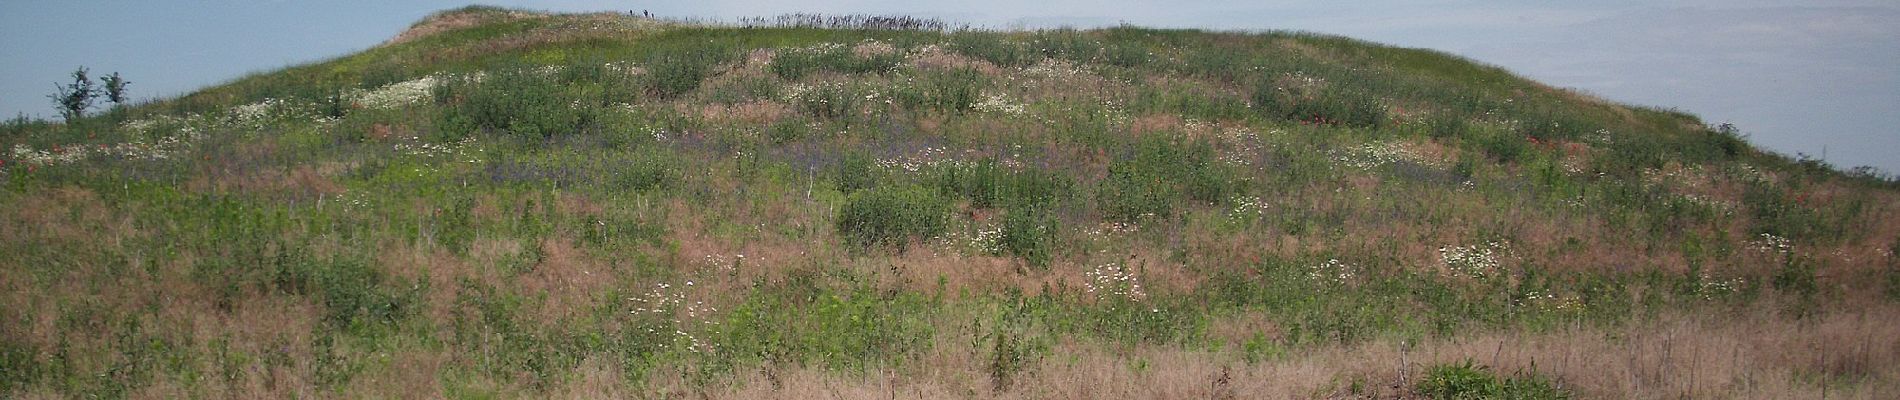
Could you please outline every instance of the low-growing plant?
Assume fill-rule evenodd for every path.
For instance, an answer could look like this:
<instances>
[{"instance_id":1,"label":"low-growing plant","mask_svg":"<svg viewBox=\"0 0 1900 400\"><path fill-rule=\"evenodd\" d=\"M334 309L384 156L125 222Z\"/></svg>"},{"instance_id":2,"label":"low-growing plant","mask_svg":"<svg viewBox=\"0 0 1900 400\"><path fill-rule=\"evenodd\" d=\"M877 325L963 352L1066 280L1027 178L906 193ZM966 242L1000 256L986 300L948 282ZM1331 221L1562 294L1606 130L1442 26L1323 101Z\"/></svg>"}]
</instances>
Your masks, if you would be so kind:
<instances>
[{"instance_id":1,"label":"low-growing plant","mask_svg":"<svg viewBox=\"0 0 1900 400\"><path fill-rule=\"evenodd\" d=\"M1090 63L1095 61L1102 52L1102 43L1074 29L1056 29L1052 30L1037 31L1029 47L1040 51L1043 57L1061 59L1065 59L1079 63Z\"/></svg>"},{"instance_id":2,"label":"low-growing plant","mask_svg":"<svg viewBox=\"0 0 1900 400\"><path fill-rule=\"evenodd\" d=\"M1002 67L1017 67L1026 66L1040 60L1041 56L1022 44L1010 40L1001 33L978 31L962 31L948 36L948 47L963 55L984 60Z\"/></svg>"},{"instance_id":3,"label":"low-growing plant","mask_svg":"<svg viewBox=\"0 0 1900 400\"><path fill-rule=\"evenodd\" d=\"M1275 83L1275 77L1269 75L1256 83L1251 98L1254 107L1265 117L1306 124L1368 128L1377 128L1385 125L1389 118L1384 108L1371 94L1336 88L1312 89L1284 88Z\"/></svg>"},{"instance_id":4,"label":"low-growing plant","mask_svg":"<svg viewBox=\"0 0 1900 400\"><path fill-rule=\"evenodd\" d=\"M789 49L778 52L774 57L769 67L771 71L781 78L794 81L799 80L813 73L825 71L852 74L878 73L892 71L903 59L903 52L895 51L883 53L858 55L851 46L834 45L822 46L814 48Z\"/></svg>"},{"instance_id":5,"label":"low-growing plant","mask_svg":"<svg viewBox=\"0 0 1900 400\"><path fill-rule=\"evenodd\" d=\"M1180 198L1207 203L1222 203L1238 191L1238 185L1224 165L1216 161L1211 144L1203 141L1185 141L1152 136L1136 143L1126 156L1110 165L1108 177L1098 184L1097 206L1111 220L1131 222L1148 215L1165 217L1172 214L1173 203Z\"/></svg>"},{"instance_id":6,"label":"low-growing plant","mask_svg":"<svg viewBox=\"0 0 1900 400\"><path fill-rule=\"evenodd\" d=\"M695 90L712 71L714 66L725 62L732 57L731 52L720 46L707 45L667 49L651 54L647 59L647 88L650 93L660 98L672 98Z\"/></svg>"},{"instance_id":7,"label":"low-growing plant","mask_svg":"<svg viewBox=\"0 0 1900 400\"><path fill-rule=\"evenodd\" d=\"M804 114L819 120L846 120L855 114L862 97L849 87L841 84L819 84L799 94L794 105Z\"/></svg>"},{"instance_id":8,"label":"low-growing plant","mask_svg":"<svg viewBox=\"0 0 1900 400\"><path fill-rule=\"evenodd\" d=\"M1430 368L1414 388L1419 394L1432 399L1478 400L1483 399L1569 399L1570 394L1545 378L1527 373L1520 373L1508 378L1500 379L1490 371L1488 366L1477 365L1468 359L1461 363L1443 364Z\"/></svg>"},{"instance_id":9,"label":"low-growing plant","mask_svg":"<svg viewBox=\"0 0 1900 400\"><path fill-rule=\"evenodd\" d=\"M872 368L894 366L931 347L934 331L927 321L937 306L916 292L894 293L859 284L838 287L821 279L820 271L799 270L780 283L756 289L744 296L745 302L724 317L720 334L713 343L722 353L746 362L768 361L816 364L834 370L861 373Z\"/></svg>"},{"instance_id":10,"label":"low-growing plant","mask_svg":"<svg viewBox=\"0 0 1900 400\"><path fill-rule=\"evenodd\" d=\"M915 84L896 87L891 96L907 107L932 109L960 113L968 111L981 99L981 92L987 84L986 78L979 72L970 68L960 68L947 71L924 73Z\"/></svg>"},{"instance_id":11,"label":"low-growing plant","mask_svg":"<svg viewBox=\"0 0 1900 400\"><path fill-rule=\"evenodd\" d=\"M902 246L911 240L934 237L944 232L951 209L951 203L935 191L916 185L900 185L879 187L852 194L840 210L837 219L838 232L851 244L862 247L879 246Z\"/></svg>"},{"instance_id":12,"label":"low-growing plant","mask_svg":"<svg viewBox=\"0 0 1900 400\"><path fill-rule=\"evenodd\" d=\"M1128 68L1138 67L1147 64L1154 55L1146 47L1137 44L1119 43L1104 47L1103 51L1105 60L1108 64Z\"/></svg>"},{"instance_id":13,"label":"low-growing plant","mask_svg":"<svg viewBox=\"0 0 1900 400\"><path fill-rule=\"evenodd\" d=\"M512 134L543 138L578 133L594 121L594 109L566 91L567 87L551 77L531 69L512 68L497 71L480 80L462 79L437 86L433 95L444 110L437 116L435 135L438 140L458 140L478 130L489 130Z\"/></svg>"},{"instance_id":14,"label":"low-growing plant","mask_svg":"<svg viewBox=\"0 0 1900 400\"><path fill-rule=\"evenodd\" d=\"M998 246L1001 251L1023 259L1033 266L1046 267L1052 258L1053 236L1057 230L1057 220L1051 216L1045 208L1036 206L1019 206L1006 211L1003 217L1002 230L998 239Z\"/></svg>"},{"instance_id":15,"label":"low-growing plant","mask_svg":"<svg viewBox=\"0 0 1900 400\"><path fill-rule=\"evenodd\" d=\"M830 177L838 189L847 194L876 187L881 183L884 172L877 164L877 159L864 151L844 151L831 169Z\"/></svg>"}]
</instances>

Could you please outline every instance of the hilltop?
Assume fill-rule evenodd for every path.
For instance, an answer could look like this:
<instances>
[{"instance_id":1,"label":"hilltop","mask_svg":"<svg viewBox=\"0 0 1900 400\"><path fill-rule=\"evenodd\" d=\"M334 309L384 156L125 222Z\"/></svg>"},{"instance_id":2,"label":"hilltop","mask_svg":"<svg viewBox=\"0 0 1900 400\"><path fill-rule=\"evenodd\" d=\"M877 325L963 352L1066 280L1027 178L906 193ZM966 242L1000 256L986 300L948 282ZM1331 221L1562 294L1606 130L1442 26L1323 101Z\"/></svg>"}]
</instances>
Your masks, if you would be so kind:
<instances>
[{"instance_id":1,"label":"hilltop","mask_svg":"<svg viewBox=\"0 0 1900 400\"><path fill-rule=\"evenodd\" d=\"M378 46L338 58L249 76L179 97L122 107L66 123L13 120L0 133L0 396L9 397L1157 398L1879 398L1900 384L1900 247L1900 193L1889 178L1758 150L1730 126L1712 126L1687 113L1610 102L1449 54L1303 32L1222 32L1131 27L1005 31L950 29L942 21L897 17L799 15L726 24L661 20L615 13L559 14L473 6L434 14Z\"/></svg>"}]
</instances>

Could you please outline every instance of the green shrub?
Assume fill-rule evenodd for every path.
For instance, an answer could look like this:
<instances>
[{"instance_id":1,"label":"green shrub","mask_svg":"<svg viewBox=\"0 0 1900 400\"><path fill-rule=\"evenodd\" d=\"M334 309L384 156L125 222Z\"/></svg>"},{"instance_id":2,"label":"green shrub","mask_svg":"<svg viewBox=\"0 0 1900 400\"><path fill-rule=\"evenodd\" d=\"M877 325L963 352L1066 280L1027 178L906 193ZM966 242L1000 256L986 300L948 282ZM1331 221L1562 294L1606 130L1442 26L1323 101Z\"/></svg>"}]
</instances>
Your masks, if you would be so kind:
<instances>
[{"instance_id":1,"label":"green shrub","mask_svg":"<svg viewBox=\"0 0 1900 400\"><path fill-rule=\"evenodd\" d=\"M1111 168L1111 174L1097 188L1097 207L1103 214L1106 219L1124 222L1134 222L1149 216L1166 217L1172 213L1174 199L1179 197L1180 189L1169 181L1168 177L1155 172L1131 169L1126 167L1118 170Z\"/></svg>"},{"instance_id":2,"label":"green shrub","mask_svg":"<svg viewBox=\"0 0 1900 400\"><path fill-rule=\"evenodd\" d=\"M839 212L837 220L837 228L842 236L851 244L864 247L877 246L903 245L914 238L927 238L939 235L945 230L948 217L952 210L951 203L936 192L916 185L879 187L853 194Z\"/></svg>"},{"instance_id":3,"label":"green shrub","mask_svg":"<svg viewBox=\"0 0 1900 400\"><path fill-rule=\"evenodd\" d=\"M1052 256L1053 236L1057 230L1056 221L1043 207L1023 206L1010 209L1004 215L1001 233L998 242L1000 250L1013 256L1019 257L1037 267L1046 267Z\"/></svg>"},{"instance_id":4,"label":"green shrub","mask_svg":"<svg viewBox=\"0 0 1900 400\"><path fill-rule=\"evenodd\" d=\"M934 333L928 316L938 307L917 292L897 293L860 285L838 288L820 281L821 275L813 271L797 271L783 283L757 289L745 296L745 302L726 315L717 344L722 353L755 361L769 361L816 364L835 370L861 372L874 367L895 365L929 348Z\"/></svg>"},{"instance_id":5,"label":"green shrub","mask_svg":"<svg viewBox=\"0 0 1900 400\"><path fill-rule=\"evenodd\" d=\"M1293 91L1278 87L1269 75L1256 84L1251 96L1254 106L1265 117L1307 124L1369 128L1383 127L1389 118L1383 106L1370 94L1332 89L1308 91Z\"/></svg>"},{"instance_id":6,"label":"green shrub","mask_svg":"<svg viewBox=\"0 0 1900 400\"><path fill-rule=\"evenodd\" d=\"M987 83L985 77L979 72L969 67L947 71L926 73L914 84L897 88L892 94L893 98L912 108L927 108L960 113L970 110L973 105L980 100L982 90Z\"/></svg>"},{"instance_id":7,"label":"green shrub","mask_svg":"<svg viewBox=\"0 0 1900 400\"><path fill-rule=\"evenodd\" d=\"M1027 66L1039 60L1040 56L1019 43L1008 40L1004 35L998 33L975 31L965 31L949 35L948 48L966 56L981 59L1004 68Z\"/></svg>"},{"instance_id":8,"label":"green shrub","mask_svg":"<svg viewBox=\"0 0 1900 400\"><path fill-rule=\"evenodd\" d=\"M1527 374L1521 374L1501 380L1485 366L1474 365L1470 359L1458 364L1445 364L1431 367L1416 387L1418 394L1435 399L1477 400L1482 399L1569 399L1571 395L1543 377Z\"/></svg>"},{"instance_id":9,"label":"green shrub","mask_svg":"<svg viewBox=\"0 0 1900 400\"><path fill-rule=\"evenodd\" d=\"M783 120L775 122L767 128L765 132L767 140L775 144L784 144L798 142L807 138L813 131L812 125L806 120L802 118L788 118Z\"/></svg>"},{"instance_id":10,"label":"green shrub","mask_svg":"<svg viewBox=\"0 0 1900 400\"><path fill-rule=\"evenodd\" d=\"M1108 219L1119 221L1133 221L1145 215L1166 217L1172 213L1173 203L1178 197L1206 203L1222 203L1238 190L1238 185L1224 165L1216 161L1212 145L1204 141L1185 142L1159 137L1151 137L1136 144L1130 154L1110 164L1108 177L1098 185L1097 198L1098 207Z\"/></svg>"},{"instance_id":11,"label":"green shrub","mask_svg":"<svg viewBox=\"0 0 1900 400\"><path fill-rule=\"evenodd\" d=\"M983 208L1029 206L1041 207L1069 191L1073 184L1065 176L1039 169L1028 169L1013 171L1001 165L995 159L986 159L971 163L946 163L939 168L932 177L937 187L945 193L955 195L970 201L972 207Z\"/></svg>"},{"instance_id":12,"label":"green shrub","mask_svg":"<svg viewBox=\"0 0 1900 400\"><path fill-rule=\"evenodd\" d=\"M891 71L903 60L904 52L897 52L859 57L850 46L835 46L806 49L790 49L782 51L775 55L769 67L774 74L786 80L797 80L816 72L826 71L850 74L878 73Z\"/></svg>"},{"instance_id":13,"label":"green shrub","mask_svg":"<svg viewBox=\"0 0 1900 400\"><path fill-rule=\"evenodd\" d=\"M861 96L857 95L851 88L840 84L823 84L817 85L798 95L794 105L803 113L817 119L826 120L842 120L847 119L854 115L861 100Z\"/></svg>"},{"instance_id":14,"label":"green shrub","mask_svg":"<svg viewBox=\"0 0 1900 400\"><path fill-rule=\"evenodd\" d=\"M1048 351L1047 338L1035 329L1038 321L1032 313L1038 308L1022 299L1013 297L1010 302L992 325L989 333L979 337L979 341L990 341L991 353L986 368L995 392L1007 391L1013 384L1016 377L1042 360Z\"/></svg>"},{"instance_id":15,"label":"green shrub","mask_svg":"<svg viewBox=\"0 0 1900 400\"><path fill-rule=\"evenodd\" d=\"M1461 137L1469 128L1466 120L1459 116L1440 113L1432 116L1426 121L1428 133L1431 137L1442 139Z\"/></svg>"},{"instance_id":16,"label":"green shrub","mask_svg":"<svg viewBox=\"0 0 1900 400\"><path fill-rule=\"evenodd\" d=\"M14 390L22 388L37 378L40 371L39 363L35 359L35 349L29 345L18 343L9 338L0 338L0 393L15 393Z\"/></svg>"},{"instance_id":17,"label":"green shrub","mask_svg":"<svg viewBox=\"0 0 1900 400\"><path fill-rule=\"evenodd\" d=\"M878 186L882 179L883 170L878 167L876 159L867 153L856 151L844 151L830 175L839 190L848 194Z\"/></svg>"},{"instance_id":18,"label":"green shrub","mask_svg":"<svg viewBox=\"0 0 1900 400\"><path fill-rule=\"evenodd\" d=\"M692 91L698 88L704 78L711 72L713 67L730 59L732 53L719 47L687 47L680 49L669 49L653 53L647 60L647 89L656 96L664 98L675 97Z\"/></svg>"},{"instance_id":19,"label":"green shrub","mask_svg":"<svg viewBox=\"0 0 1900 400\"><path fill-rule=\"evenodd\" d=\"M1030 47L1039 50L1043 57L1072 60L1077 63L1089 63L1094 61L1102 51L1102 43L1089 37L1083 33L1072 29L1057 29L1037 32Z\"/></svg>"},{"instance_id":20,"label":"green shrub","mask_svg":"<svg viewBox=\"0 0 1900 400\"><path fill-rule=\"evenodd\" d=\"M565 90L566 86L543 74L524 68L501 69L479 81L465 79L440 85L434 91L436 101L444 107L435 124L435 138L439 140L459 139L477 130L492 130L519 135L546 137L580 132L593 122L593 109L579 102Z\"/></svg>"},{"instance_id":21,"label":"green shrub","mask_svg":"<svg viewBox=\"0 0 1900 400\"><path fill-rule=\"evenodd\" d=\"M1104 47L1103 53L1108 64L1123 67L1137 67L1147 64L1153 56L1144 45L1119 43Z\"/></svg>"},{"instance_id":22,"label":"green shrub","mask_svg":"<svg viewBox=\"0 0 1900 400\"><path fill-rule=\"evenodd\" d=\"M1475 146L1478 150L1501 163L1515 162L1524 158L1531 150L1525 139L1509 131L1489 131L1477 133L1473 138Z\"/></svg>"},{"instance_id":23,"label":"green shrub","mask_svg":"<svg viewBox=\"0 0 1900 400\"><path fill-rule=\"evenodd\" d=\"M676 186L680 178L682 161L677 154L667 149L652 148L640 152L631 160L608 170L616 187L636 191L644 191L660 189L668 189Z\"/></svg>"}]
</instances>

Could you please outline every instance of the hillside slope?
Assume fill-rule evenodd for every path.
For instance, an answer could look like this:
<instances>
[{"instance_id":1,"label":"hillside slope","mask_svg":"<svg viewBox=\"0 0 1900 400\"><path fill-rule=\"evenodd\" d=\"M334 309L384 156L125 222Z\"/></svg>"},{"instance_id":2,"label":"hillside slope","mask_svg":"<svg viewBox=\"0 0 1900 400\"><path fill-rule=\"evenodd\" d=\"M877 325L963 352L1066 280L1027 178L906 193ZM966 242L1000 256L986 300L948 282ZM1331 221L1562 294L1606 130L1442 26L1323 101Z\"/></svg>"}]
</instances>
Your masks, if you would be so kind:
<instances>
[{"instance_id":1,"label":"hillside slope","mask_svg":"<svg viewBox=\"0 0 1900 400\"><path fill-rule=\"evenodd\" d=\"M378 47L340 58L251 76L174 99L120 108L66 124L14 120L0 133L0 397L143 397L1296 398L1500 396L1518 398L1877 398L1900 390L1900 287L1900 197L1890 181L1757 150L1728 127L1712 127L1685 113L1611 103L1449 55L1321 35L1122 28L1012 32L935 30L934 20L797 16L727 27L610 14L554 14L475 7L438 13Z\"/></svg>"}]
</instances>

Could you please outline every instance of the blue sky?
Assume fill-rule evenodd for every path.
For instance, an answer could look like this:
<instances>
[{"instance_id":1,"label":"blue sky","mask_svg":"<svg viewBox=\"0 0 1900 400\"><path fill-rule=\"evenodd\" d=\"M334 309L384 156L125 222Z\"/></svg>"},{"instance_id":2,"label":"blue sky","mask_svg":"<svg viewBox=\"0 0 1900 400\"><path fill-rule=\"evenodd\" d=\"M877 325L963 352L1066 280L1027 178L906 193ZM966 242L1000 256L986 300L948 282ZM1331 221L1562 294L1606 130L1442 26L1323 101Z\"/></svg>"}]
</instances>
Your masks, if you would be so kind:
<instances>
[{"instance_id":1,"label":"blue sky","mask_svg":"<svg viewBox=\"0 0 1900 400\"><path fill-rule=\"evenodd\" d=\"M1735 122L1755 142L1775 151L1823 156L1838 166L1869 165L1900 172L1900 4L1889 0L1757 1L1753 0L1599 1L1584 2L1410 1L1022 1L981 0L961 2L874 0L818 1L717 0L678 2L572 0L535 2L498 0L482 3L559 11L648 10L664 16L721 19L798 12L843 13L901 13L998 28L1133 24L1149 26L1248 30L1295 29L1337 34L1403 46L1431 48L1463 55L1557 86L1574 88L1619 102L1675 108L1697 114L1710 122ZM55 116L46 94L74 68L83 64L98 74L118 71L131 80L134 98L173 96L256 72L325 59L374 46L430 12L469 4L457 1L187 0L107 1L8 0L0 8L0 115Z\"/></svg>"}]
</instances>

